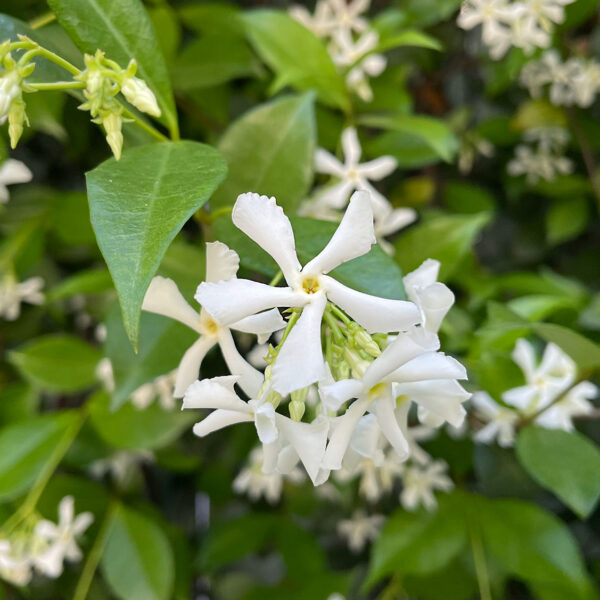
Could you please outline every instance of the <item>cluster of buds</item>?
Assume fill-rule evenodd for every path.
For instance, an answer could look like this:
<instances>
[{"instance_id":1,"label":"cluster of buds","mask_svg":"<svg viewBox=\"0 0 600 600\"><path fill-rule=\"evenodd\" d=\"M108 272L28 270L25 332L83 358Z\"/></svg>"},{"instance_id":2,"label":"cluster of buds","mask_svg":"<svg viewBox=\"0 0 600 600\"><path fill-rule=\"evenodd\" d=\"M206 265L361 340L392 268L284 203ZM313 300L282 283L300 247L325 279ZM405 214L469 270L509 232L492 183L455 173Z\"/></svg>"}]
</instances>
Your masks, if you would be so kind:
<instances>
[{"instance_id":1,"label":"cluster of buds","mask_svg":"<svg viewBox=\"0 0 600 600\"><path fill-rule=\"evenodd\" d=\"M9 132L11 147L15 148L22 134L24 123L28 123L23 96L23 91L34 91L28 89L24 79L33 72L35 65L25 56L18 61L13 58L10 51L11 42L7 40L0 45L0 125L8 119L9 127Z\"/></svg>"},{"instance_id":2,"label":"cluster of buds","mask_svg":"<svg viewBox=\"0 0 600 600\"><path fill-rule=\"evenodd\" d=\"M78 107L90 112L94 122L103 126L106 134L106 139L116 159L120 158L123 141L122 131L123 115L123 106L116 100L116 96L120 91L129 102L139 110L153 116L158 117L161 113L154 95L146 83L135 76L137 65L136 61L132 59L126 69L122 69L117 63L105 57L104 52L98 49L94 55L85 55L85 69L75 78L86 84L83 91L86 101Z\"/></svg>"}]
</instances>

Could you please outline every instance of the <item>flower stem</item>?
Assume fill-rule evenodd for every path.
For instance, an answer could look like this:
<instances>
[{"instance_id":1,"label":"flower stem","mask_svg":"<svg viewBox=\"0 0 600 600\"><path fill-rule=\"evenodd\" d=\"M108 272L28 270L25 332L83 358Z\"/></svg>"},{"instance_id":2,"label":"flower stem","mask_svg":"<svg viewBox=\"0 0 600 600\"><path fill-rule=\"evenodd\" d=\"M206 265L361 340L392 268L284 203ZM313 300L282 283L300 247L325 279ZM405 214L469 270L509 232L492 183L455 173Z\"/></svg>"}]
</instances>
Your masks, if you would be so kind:
<instances>
[{"instance_id":1,"label":"flower stem","mask_svg":"<svg viewBox=\"0 0 600 600\"><path fill-rule=\"evenodd\" d=\"M283 276L283 274L281 270L278 271L278 272L272 280L270 281L269 286L276 286L282 278Z\"/></svg>"},{"instance_id":2,"label":"flower stem","mask_svg":"<svg viewBox=\"0 0 600 600\"><path fill-rule=\"evenodd\" d=\"M170 141L167 137L152 126L138 117L133 113L127 109L123 109L123 116L134 121L136 125L148 133L156 139L160 141Z\"/></svg>"},{"instance_id":3,"label":"flower stem","mask_svg":"<svg viewBox=\"0 0 600 600\"><path fill-rule=\"evenodd\" d=\"M69 62L56 54L38 45L29 39L29 43L35 47L20 58L22 59L26 56L28 61L35 56L41 56L53 62L72 74L73 75L80 75L80 70Z\"/></svg>"},{"instance_id":4,"label":"flower stem","mask_svg":"<svg viewBox=\"0 0 600 600\"><path fill-rule=\"evenodd\" d=\"M349 325L351 323L351 319L340 309L335 305L331 303L328 303L328 306L332 313L343 322L344 322L345 325Z\"/></svg>"},{"instance_id":5,"label":"flower stem","mask_svg":"<svg viewBox=\"0 0 600 600\"><path fill-rule=\"evenodd\" d=\"M486 559L480 532L477 526L467 516L469 535L479 592L480 600L493 600L490 587L489 576Z\"/></svg>"},{"instance_id":6,"label":"flower stem","mask_svg":"<svg viewBox=\"0 0 600 600\"><path fill-rule=\"evenodd\" d=\"M51 12L47 12L33 19L29 23L29 27L34 30L39 29L50 23L56 20L56 15Z\"/></svg>"},{"instance_id":7,"label":"flower stem","mask_svg":"<svg viewBox=\"0 0 600 600\"><path fill-rule=\"evenodd\" d=\"M38 83L31 83L27 82L27 87L32 88L36 91L53 91L58 90L77 89L81 89L85 88L86 83L78 81L70 81L72 82L60 81L62 82Z\"/></svg>"},{"instance_id":8,"label":"flower stem","mask_svg":"<svg viewBox=\"0 0 600 600\"><path fill-rule=\"evenodd\" d=\"M116 500L112 500L107 509L100 529L83 567L73 596L73 600L84 600L86 599L98 565L102 556L114 518L115 513L119 505Z\"/></svg>"}]
</instances>

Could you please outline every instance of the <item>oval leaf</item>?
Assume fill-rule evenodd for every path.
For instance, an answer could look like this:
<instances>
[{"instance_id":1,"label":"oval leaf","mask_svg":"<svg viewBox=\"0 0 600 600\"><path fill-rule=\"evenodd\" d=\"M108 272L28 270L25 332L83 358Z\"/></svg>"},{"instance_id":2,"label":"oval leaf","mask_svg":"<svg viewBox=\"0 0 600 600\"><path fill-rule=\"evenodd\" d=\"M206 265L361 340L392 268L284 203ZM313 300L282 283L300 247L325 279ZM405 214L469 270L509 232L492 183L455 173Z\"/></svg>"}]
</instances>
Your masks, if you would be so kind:
<instances>
[{"instance_id":1,"label":"oval leaf","mask_svg":"<svg viewBox=\"0 0 600 600\"><path fill-rule=\"evenodd\" d=\"M99 245L110 271L119 295L125 327L129 338L135 347L137 343L141 305L147 288L169 244L192 214L203 205L227 173L225 162L216 150L207 145L186 141L152 145L135 148L125 153L120 161L109 159L87 174L87 182L91 219Z\"/></svg>"},{"instance_id":2,"label":"oval leaf","mask_svg":"<svg viewBox=\"0 0 600 600\"><path fill-rule=\"evenodd\" d=\"M595 445L579 433L533 427L528 427L521 432L517 441L517 455L521 463L534 480L557 495L561 500L582 518L587 517L594 509L600 496L600 453Z\"/></svg>"}]
</instances>

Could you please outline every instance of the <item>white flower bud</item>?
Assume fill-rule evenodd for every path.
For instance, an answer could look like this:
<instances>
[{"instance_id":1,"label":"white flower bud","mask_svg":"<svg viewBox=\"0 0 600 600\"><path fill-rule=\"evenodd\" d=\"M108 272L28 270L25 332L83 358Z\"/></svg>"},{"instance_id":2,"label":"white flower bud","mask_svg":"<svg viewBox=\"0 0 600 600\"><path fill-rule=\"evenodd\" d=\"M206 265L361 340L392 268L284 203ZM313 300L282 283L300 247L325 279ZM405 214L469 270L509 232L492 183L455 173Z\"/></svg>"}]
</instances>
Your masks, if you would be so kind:
<instances>
[{"instance_id":1,"label":"white flower bud","mask_svg":"<svg viewBox=\"0 0 600 600\"><path fill-rule=\"evenodd\" d=\"M4 74L0 79L0 118L7 117L12 103L15 98L20 95L20 79L18 73L15 71L11 71Z\"/></svg>"},{"instance_id":2,"label":"white flower bud","mask_svg":"<svg viewBox=\"0 0 600 600\"><path fill-rule=\"evenodd\" d=\"M106 139L116 159L119 160L121 155L123 141L123 137L121 131L122 120L120 114L115 113L111 113L104 117L102 121L106 134Z\"/></svg>"},{"instance_id":3,"label":"white flower bud","mask_svg":"<svg viewBox=\"0 0 600 600\"><path fill-rule=\"evenodd\" d=\"M121 87L121 91L127 100L139 110L150 115L157 117L161 116L161 111L157 103L157 101L152 91L144 81L134 76L125 79Z\"/></svg>"}]
</instances>

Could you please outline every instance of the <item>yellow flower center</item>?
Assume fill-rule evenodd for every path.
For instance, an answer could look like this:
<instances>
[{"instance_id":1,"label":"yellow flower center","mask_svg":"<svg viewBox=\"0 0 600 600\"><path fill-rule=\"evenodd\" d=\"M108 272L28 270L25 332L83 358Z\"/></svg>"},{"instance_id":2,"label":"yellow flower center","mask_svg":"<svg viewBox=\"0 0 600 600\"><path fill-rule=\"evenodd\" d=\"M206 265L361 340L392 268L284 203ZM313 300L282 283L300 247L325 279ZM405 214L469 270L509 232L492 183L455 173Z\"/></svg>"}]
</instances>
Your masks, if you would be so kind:
<instances>
[{"instance_id":1,"label":"yellow flower center","mask_svg":"<svg viewBox=\"0 0 600 600\"><path fill-rule=\"evenodd\" d=\"M218 325L212 318L208 317L203 322L203 327L207 335L216 335L218 331L219 327Z\"/></svg>"},{"instance_id":2,"label":"yellow flower center","mask_svg":"<svg viewBox=\"0 0 600 600\"><path fill-rule=\"evenodd\" d=\"M319 283L317 278L310 276L305 278L302 282L302 288L305 293L310 294L314 294L319 291Z\"/></svg>"},{"instance_id":3,"label":"yellow flower center","mask_svg":"<svg viewBox=\"0 0 600 600\"><path fill-rule=\"evenodd\" d=\"M369 390L369 399L373 400L377 398L378 397L383 395L387 385L386 383L381 383L376 385Z\"/></svg>"}]
</instances>

